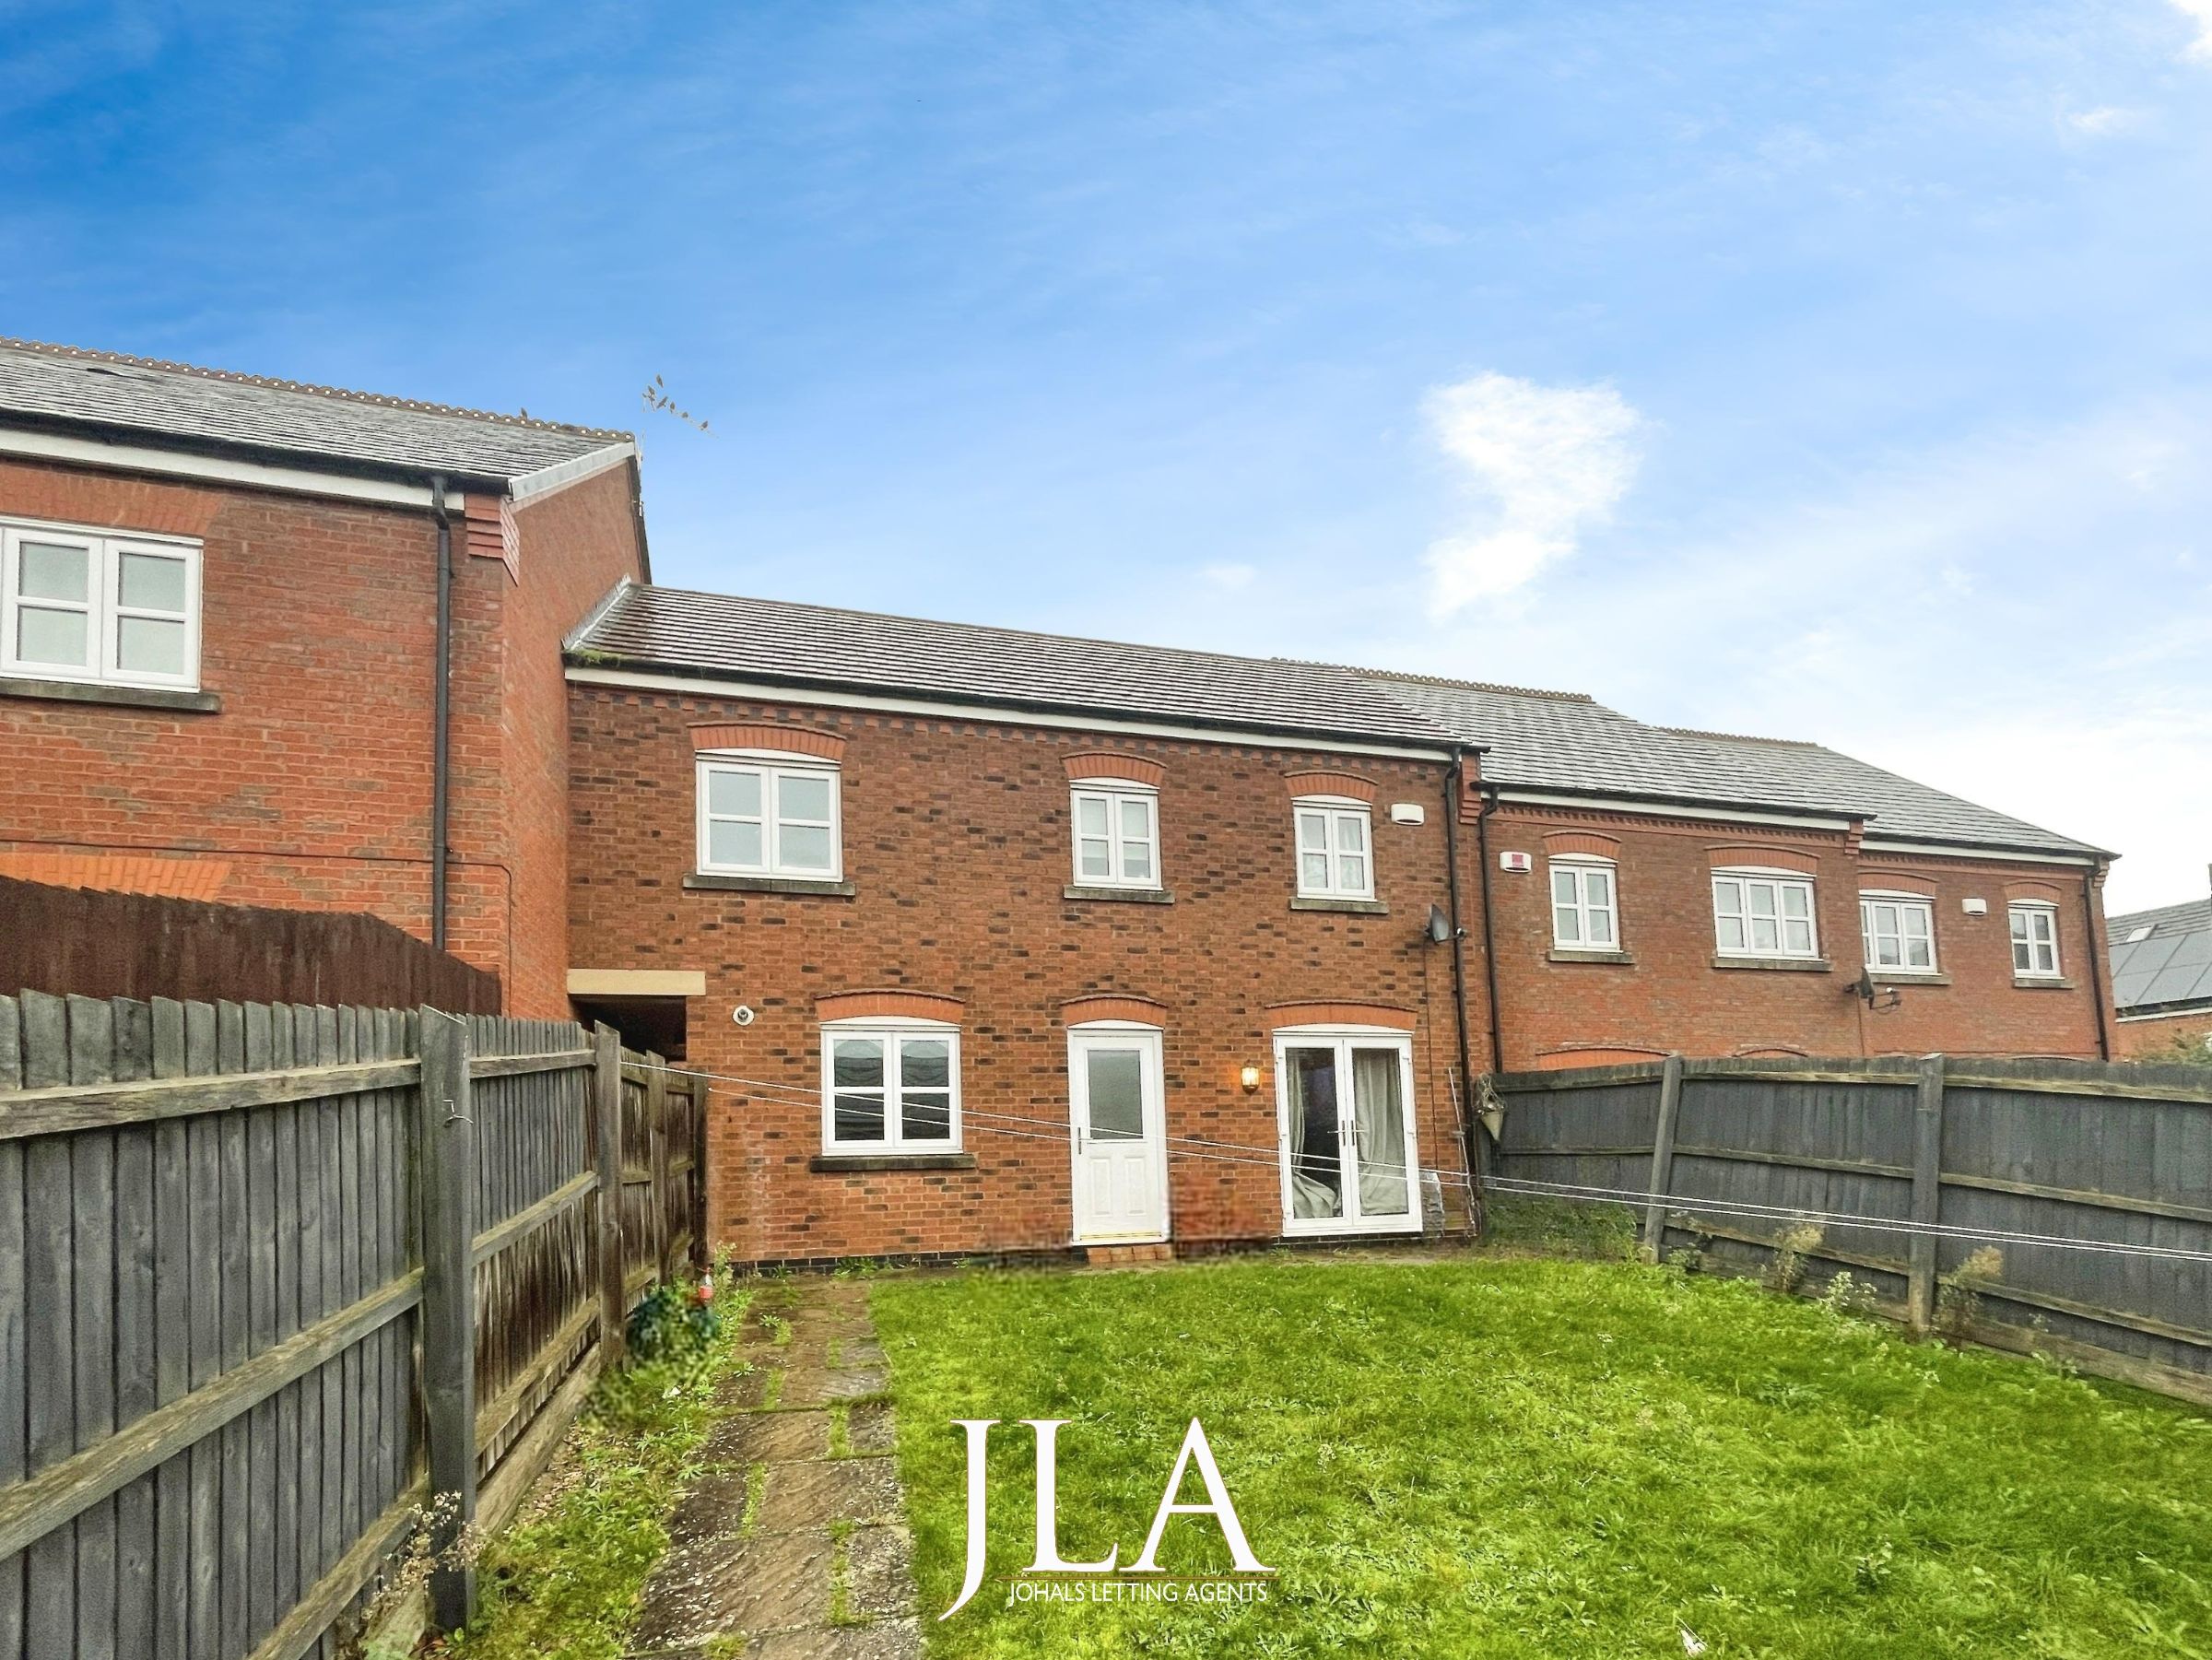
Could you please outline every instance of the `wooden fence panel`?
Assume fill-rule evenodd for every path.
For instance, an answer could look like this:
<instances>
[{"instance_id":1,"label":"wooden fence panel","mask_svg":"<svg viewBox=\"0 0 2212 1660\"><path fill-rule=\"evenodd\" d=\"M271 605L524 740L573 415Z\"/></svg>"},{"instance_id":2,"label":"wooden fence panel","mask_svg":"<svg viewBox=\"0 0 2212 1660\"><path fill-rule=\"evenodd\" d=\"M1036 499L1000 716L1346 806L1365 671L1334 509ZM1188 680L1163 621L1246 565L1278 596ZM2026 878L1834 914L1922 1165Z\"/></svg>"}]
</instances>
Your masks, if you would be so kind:
<instances>
[{"instance_id":1,"label":"wooden fence panel","mask_svg":"<svg viewBox=\"0 0 2212 1660\"><path fill-rule=\"evenodd\" d=\"M1689 1061L1685 1071L1664 1199L1664 1248L1694 1247L1710 1266L1762 1271L1793 1225L1819 1230L1807 1261L1815 1283L1844 1269L1873 1289L1885 1310L2005 1348L2048 1349L2089 1369L2212 1403L2212 1089L2201 1070L2141 1065L1930 1058L1926 1094L1914 1060ZM1502 1076L1495 1083L1506 1111L1496 1166L1502 1192L1550 1192L1557 1183L1612 1191L1626 1204L1653 1168L1657 1065Z\"/></svg>"},{"instance_id":2,"label":"wooden fence panel","mask_svg":"<svg viewBox=\"0 0 2212 1660\"><path fill-rule=\"evenodd\" d=\"M429 1449L417 1352L423 1266L420 1018L454 1022L465 1065L461 1270L477 1314L463 1361L483 1410L457 1428L488 1511L505 1514L554 1448L609 1350L600 1294L594 1050L573 1023L306 1005L60 997L33 991L0 998L0 1660L61 1655L280 1660L335 1649L410 1525ZM685 1232L699 1189L686 1155L690 1096L667 1089L656 1057L636 1057L625 1127L622 1254L641 1287Z\"/></svg>"}]
</instances>

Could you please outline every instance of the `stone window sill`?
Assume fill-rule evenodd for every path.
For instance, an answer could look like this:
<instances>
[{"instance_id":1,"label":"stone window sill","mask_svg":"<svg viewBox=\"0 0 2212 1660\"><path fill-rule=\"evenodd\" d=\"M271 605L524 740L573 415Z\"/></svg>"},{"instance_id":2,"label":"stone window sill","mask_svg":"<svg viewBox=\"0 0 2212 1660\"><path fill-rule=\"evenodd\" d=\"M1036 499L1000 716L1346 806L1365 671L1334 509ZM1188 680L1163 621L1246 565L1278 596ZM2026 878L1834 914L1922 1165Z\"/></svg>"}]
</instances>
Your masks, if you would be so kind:
<instances>
[{"instance_id":1,"label":"stone window sill","mask_svg":"<svg viewBox=\"0 0 2212 1660\"><path fill-rule=\"evenodd\" d=\"M682 888L692 890L749 892L839 897L852 897L857 890L852 881L702 873L690 873L683 878Z\"/></svg>"},{"instance_id":2,"label":"stone window sill","mask_svg":"<svg viewBox=\"0 0 2212 1660\"><path fill-rule=\"evenodd\" d=\"M2013 983L2016 989L2071 991L2077 989L2077 983L2071 979L2054 976L2026 976L2015 974Z\"/></svg>"},{"instance_id":3,"label":"stone window sill","mask_svg":"<svg viewBox=\"0 0 2212 1660\"><path fill-rule=\"evenodd\" d=\"M1170 904L1173 902L1173 895L1166 889L1127 888L1070 884L1063 889L1064 900L1075 901L1155 904Z\"/></svg>"},{"instance_id":4,"label":"stone window sill","mask_svg":"<svg viewBox=\"0 0 2212 1660\"><path fill-rule=\"evenodd\" d=\"M1710 960L1714 969L1828 973L1832 970L1832 963L1826 959L1715 954Z\"/></svg>"},{"instance_id":5,"label":"stone window sill","mask_svg":"<svg viewBox=\"0 0 2212 1660\"><path fill-rule=\"evenodd\" d=\"M1290 910L1300 912L1314 912L1370 915L1385 915L1389 914L1387 905L1378 901L1339 898L1299 896L1290 900Z\"/></svg>"},{"instance_id":6,"label":"stone window sill","mask_svg":"<svg viewBox=\"0 0 2212 1660\"><path fill-rule=\"evenodd\" d=\"M1875 970L1870 971L1870 977L1874 984L1897 987L1916 986L1949 986L1952 983L1951 976L1938 972L1917 972L1888 970Z\"/></svg>"},{"instance_id":7,"label":"stone window sill","mask_svg":"<svg viewBox=\"0 0 2212 1660\"><path fill-rule=\"evenodd\" d=\"M1547 954L1547 960L1561 963L1589 963L1628 965L1632 966L1636 960L1632 953L1623 950L1593 949L1554 947Z\"/></svg>"},{"instance_id":8,"label":"stone window sill","mask_svg":"<svg viewBox=\"0 0 2212 1660\"><path fill-rule=\"evenodd\" d=\"M853 1154L818 1154L809 1159L809 1171L818 1173L862 1173L970 1170L978 1168L977 1156L971 1152Z\"/></svg>"},{"instance_id":9,"label":"stone window sill","mask_svg":"<svg viewBox=\"0 0 2212 1660\"><path fill-rule=\"evenodd\" d=\"M191 712L219 712L221 706L220 695L208 691L162 688L147 688L6 677L0 678L0 696Z\"/></svg>"}]
</instances>

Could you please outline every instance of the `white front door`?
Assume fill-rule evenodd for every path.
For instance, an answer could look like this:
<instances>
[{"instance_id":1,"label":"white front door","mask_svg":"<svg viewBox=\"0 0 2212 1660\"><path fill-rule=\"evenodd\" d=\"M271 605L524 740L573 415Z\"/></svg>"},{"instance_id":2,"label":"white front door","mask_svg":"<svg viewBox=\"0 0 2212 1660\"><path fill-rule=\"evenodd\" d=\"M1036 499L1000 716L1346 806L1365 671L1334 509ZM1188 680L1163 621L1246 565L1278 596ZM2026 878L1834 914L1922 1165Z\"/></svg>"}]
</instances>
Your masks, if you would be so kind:
<instances>
[{"instance_id":1,"label":"white front door","mask_svg":"<svg viewBox=\"0 0 2212 1660\"><path fill-rule=\"evenodd\" d=\"M1168 1238L1162 1042L1158 1029L1100 1024L1070 1029L1069 1042L1075 1241L1078 1242L1154 1242Z\"/></svg>"}]
</instances>

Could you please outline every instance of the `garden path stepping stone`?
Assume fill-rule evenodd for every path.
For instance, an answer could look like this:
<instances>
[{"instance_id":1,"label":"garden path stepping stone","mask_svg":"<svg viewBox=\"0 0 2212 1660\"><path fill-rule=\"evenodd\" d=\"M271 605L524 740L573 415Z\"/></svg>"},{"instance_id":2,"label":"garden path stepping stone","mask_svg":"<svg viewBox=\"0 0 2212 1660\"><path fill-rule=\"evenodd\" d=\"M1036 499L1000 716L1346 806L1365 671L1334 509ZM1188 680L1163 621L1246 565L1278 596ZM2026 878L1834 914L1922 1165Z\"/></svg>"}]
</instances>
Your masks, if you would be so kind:
<instances>
[{"instance_id":1,"label":"garden path stepping stone","mask_svg":"<svg viewBox=\"0 0 2212 1660\"><path fill-rule=\"evenodd\" d=\"M701 1472L669 1516L670 1548L648 1582L627 1652L636 1660L687 1660L735 1654L748 1660L917 1660L922 1649L912 1572L912 1545L894 1458L895 1417L883 1395L888 1379L861 1284L817 1278L769 1283L750 1313L742 1352L756 1370L718 1388L715 1405L724 1414L701 1450ZM851 1456L830 1456L831 1402L844 1414ZM782 1343L763 1316L789 1324Z\"/></svg>"}]
</instances>

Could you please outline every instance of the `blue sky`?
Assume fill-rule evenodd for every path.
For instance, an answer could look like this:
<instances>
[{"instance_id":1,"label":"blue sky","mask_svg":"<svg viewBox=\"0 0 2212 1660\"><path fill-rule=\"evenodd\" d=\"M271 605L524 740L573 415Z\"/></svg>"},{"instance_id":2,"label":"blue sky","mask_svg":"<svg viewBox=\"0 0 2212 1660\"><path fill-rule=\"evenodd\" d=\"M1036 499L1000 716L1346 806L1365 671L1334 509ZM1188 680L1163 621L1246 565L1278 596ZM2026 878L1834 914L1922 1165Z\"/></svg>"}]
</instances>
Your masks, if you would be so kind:
<instances>
[{"instance_id":1,"label":"blue sky","mask_svg":"<svg viewBox=\"0 0 2212 1660\"><path fill-rule=\"evenodd\" d=\"M641 430L657 577L682 584L1131 639L1363 662L1590 692L1646 720L1821 740L2119 851L2115 910L2201 894L2212 826L2212 0L1967 5L841 5L101 8L0 1L0 332ZM641 410L637 389L657 372L709 432Z\"/></svg>"}]
</instances>

